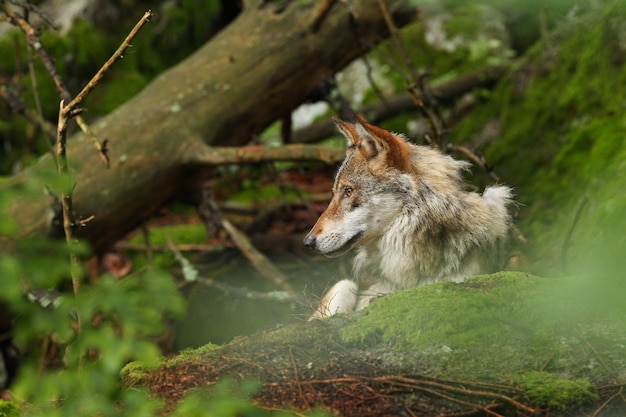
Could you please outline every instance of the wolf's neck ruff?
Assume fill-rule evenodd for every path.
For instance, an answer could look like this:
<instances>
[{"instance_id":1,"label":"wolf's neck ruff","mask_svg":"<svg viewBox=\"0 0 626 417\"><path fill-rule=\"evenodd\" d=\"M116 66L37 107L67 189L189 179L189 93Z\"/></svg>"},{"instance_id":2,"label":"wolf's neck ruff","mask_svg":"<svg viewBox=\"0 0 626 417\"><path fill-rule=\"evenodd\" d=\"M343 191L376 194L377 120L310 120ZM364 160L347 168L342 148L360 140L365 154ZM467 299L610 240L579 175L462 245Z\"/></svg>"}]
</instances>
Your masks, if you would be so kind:
<instances>
[{"instance_id":1,"label":"wolf's neck ruff","mask_svg":"<svg viewBox=\"0 0 626 417\"><path fill-rule=\"evenodd\" d=\"M504 267L506 244L511 220L506 206L511 202L512 189L502 186L488 187L482 195L466 191L460 173L468 167L468 163L456 160L429 147L410 144L403 136L392 133L361 120L354 124L335 120L340 131L347 139L346 156L337 173L333 187L333 196L328 207L304 239L304 244L322 253L331 254L355 248L357 252L354 262L354 270L357 277L365 272L375 278L375 284L363 291L355 291L356 285L342 281L331 288L314 316L322 317L365 307L371 299L379 295L438 281L460 281L472 275L494 271Z\"/></svg>"}]
</instances>

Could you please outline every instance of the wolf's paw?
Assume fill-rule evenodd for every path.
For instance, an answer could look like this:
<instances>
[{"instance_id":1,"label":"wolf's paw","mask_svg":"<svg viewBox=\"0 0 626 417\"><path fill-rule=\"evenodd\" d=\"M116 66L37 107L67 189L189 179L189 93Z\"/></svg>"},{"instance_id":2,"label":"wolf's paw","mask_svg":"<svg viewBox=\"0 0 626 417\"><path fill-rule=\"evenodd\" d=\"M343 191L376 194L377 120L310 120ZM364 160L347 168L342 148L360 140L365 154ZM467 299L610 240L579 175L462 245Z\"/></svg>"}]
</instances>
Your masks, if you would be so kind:
<instances>
[{"instance_id":1,"label":"wolf's paw","mask_svg":"<svg viewBox=\"0 0 626 417\"><path fill-rule=\"evenodd\" d=\"M326 293L317 309L309 320L320 318L329 317L338 314L342 314L354 311L357 303L358 295L358 286L354 281L348 280L343 280L338 282Z\"/></svg>"}]
</instances>

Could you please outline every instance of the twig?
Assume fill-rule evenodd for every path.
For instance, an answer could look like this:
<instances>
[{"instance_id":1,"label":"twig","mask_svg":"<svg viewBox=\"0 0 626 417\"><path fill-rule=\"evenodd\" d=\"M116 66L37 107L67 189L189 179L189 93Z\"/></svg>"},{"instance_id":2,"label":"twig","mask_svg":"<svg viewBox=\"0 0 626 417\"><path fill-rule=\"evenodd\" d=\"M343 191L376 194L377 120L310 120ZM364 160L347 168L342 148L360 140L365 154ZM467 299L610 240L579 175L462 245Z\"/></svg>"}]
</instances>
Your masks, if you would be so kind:
<instances>
[{"instance_id":1,"label":"twig","mask_svg":"<svg viewBox=\"0 0 626 417\"><path fill-rule=\"evenodd\" d=\"M425 91L424 84L420 77L418 80L418 84L420 87L420 95L417 94L415 84L410 84L407 89L414 103L428 122L429 124L432 135L433 143L438 149L444 150L443 135L443 124L440 119L430 107L426 105L420 96L425 96L424 91Z\"/></svg>"},{"instance_id":2,"label":"twig","mask_svg":"<svg viewBox=\"0 0 626 417\"><path fill-rule=\"evenodd\" d=\"M192 264L189 260L182 255L182 254L176 247L169 235L167 237L167 243L175 257L181 266L182 273L184 278L185 282L193 282L197 281L199 274L198 270Z\"/></svg>"},{"instance_id":3,"label":"twig","mask_svg":"<svg viewBox=\"0 0 626 417\"><path fill-rule=\"evenodd\" d=\"M447 400L453 402L471 407L471 408L480 410L486 413L495 417L505 417L500 414L493 411L486 407L466 401L459 399L438 390L423 387L407 386L409 388L417 389L421 391Z\"/></svg>"},{"instance_id":4,"label":"twig","mask_svg":"<svg viewBox=\"0 0 626 417\"><path fill-rule=\"evenodd\" d=\"M47 141L49 146L49 149L53 149L53 141L54 135L49 135L50 132L46 130L45 120L43 116L43 111L39 94L37 79L33 61L32 47L29 46L27 49L28 55L28 65L30 78L33 91L33 95L35 102L35 107L37 115L38 124L42 130Z\"/></svg>"},{"instance_id":5,"label":"twig","mask_svg":"<svg viewBox=\"0 0 626 417\"><path fill-rule=\"evenodd\" d=\"M126 50L132 46L132 41L144 25L149 21L153 14L150 9L148 10L130 32L112 56L104 64L81 91L66 107L65 114L69 114L76 110L82 102L93 90L104 76L111 68L116 61L122 58ZM108 168L110 165L110 161L108 156L107 141L100 143L86 123L81 118L77 118L77 122L86 136L90 138L98 151L101 158Z\"/></svg>"},{"instance_id":6,"label":"twig","mask_svg":"<svg viewBox=\"0 0 626 417\"><path fill-rule=\"evenodd\" d=\"M249 239L244 233L239 230L226 219L222 219L222 227L229 235L235 244L262 276L285 291L290 294L295 294L296 292L289 282L287 277L263 254L254 248Z\"/></svg>"},{"instance_id":7,"label":"twig","mask_svg":"<svg viewBox=\"0 0 626 417\"><path fill-rule=\"evenodd\" d=\"M623 388L624 390L624 385L623 385L619 387L619 390L612 395L597 408L593 414L592 417L597 417L602 411L604 409L616 398L622 396Z\"/></svg>"},{"instance_id":8,"label":"twig","mask_svg":"<svg viewBox=\"0 0 626 417\"><path fill-rule=\"evenodd\" d=\"M578 335L583 341L591 350L595 355L595 357L604 368L616 378L620 377L619 376L619 372L607 364L600 353L597 350L593 344L591 344L582 332L578 329L575 330Z\"/></svg>"},{"instance_id":9,"label":"twig","mask_svg":"<svg viewBox=\"0 0 626 417\"><path fill-rule=\"evenodd\" d=\"M461 153L467 157L478 166L483 168L486 173L490 176L490 178L496 182L500 182L500 178L493 172L491 168L487 163L483 156L479 156L464 146L456 145L458 146L449 146L448 148L456 152Z\"/></svg>"},{"instance_id":10,"label":"twig","mask_svg":"<svg viewBox=\"0 0 626 417\"><path fill-rule=\"evenodd\" d=\"M244 287L235 287L207 277L199 277L196 281L196 283L208 288L214 288L226 295L246 299L265 301L276 303L300 304L301 300L283 291L259 292L250 290Z\"/></svg>"},{"instance_id":11,"label":"twig","mask_svg":"<svg viewBox=\"0 0 626 417\"><path fill-rule=\"evenodd\" d=\"M34 12L36 14L44 21L54 30L58 30L58 28L52 19L39 9L36 5L32 4L28 1L24 2L16 0L9 0L9 2L17 6L21 7L25 10Z\"/></svg>"},{"instance_id":12,"label":"twig","mask_svg":"<svg viewBox=\"0 0 626 417\"><path fill-rule=\"evenodd\" d=\"M443 124L436 108L436 104L432 96L427 90L424 81L424 75L420 75L415 69L410 56L402 40L399 30L395 24L386 4L385 0L378 0L379 5L392 39L397 51L403 60L409 76L405 76L407 85L407 89L417 107L429 123L433 137L433 141L435 146L442 150L445 149ZM416 88L419 88L420 95L417 94Z\"/></svg>"},{"instance_id":13,"label":"twig","mask_svg":"<svg viewBox=\"0 0 626 417\"><path fill-rule=\"evenodd\" d=\"M72 248L74 241L73 233L74 223L74 218L71 193L64 189L61 194L61 199L63 210L63 226L68 247L70 251L70 271L75 298L78 294L81 285L79 273L80 263L78 257ZM62 175L68 175L68 167L66 154L67 124L69 117L64 111L64 100L60 101L57 133L57 144L56 151L58 172ZM80 334L81 330L81 318L78 310L76 310L76 317L77 333Z\"/></svg>"},{"instance_id":14,"label":"twig","mask_svg":"<svg viewBox=\"0 0 626 417\"><path fill-rule=\"evenodd\" d=\"M41 127L45 134L49 137L56 138L56 127L51 123L43 119L41 115L26 106L26 105L21 98L11 91L5 88L0 88L0 97L7 102L13 111L24 116L28 120L32 123Z\"/></svg>"},{"instance_id":15,"label":"twig","mask_svg":"<svg viewBox=\"0 0 626 417\"><path fill-rule=\"evenodd\" d=\"M400 31L393 21L393 18L388 8L385 0L378 0L378 4L386 24L392 41L396 47L396 52L399 53L404 61L404 64L407 70L411 75L410 77L404 77L408 79L411 78L415 78L413 72L413 66L409 55L404 45L400 36Z\"/></svg>"},{"instance_id":16,"label":"twig","mask_svg":"<svg viewBox=\"0 0 626 417\"><path fill-rule=\"evenodd\" d=\"M107 61L108 66L103 72L102 68L83 91L69 105L65 106L65 97L60 102L57 129L57 138L56 151L58 172L64 176L69 175L67 157L67 127L69 121L80 114L83 110L78 107L82 101L95 87L102 76L117 58ZM61 200L63 208L63 227L70 254L70 272L72 281L74 296L77 297L80 289L80 265L78 257L72 247L74 240L73 229L77 226L83 226L94 217L92 215L89 219L76 221L72 206L72 192L64 189L61 194ZM20 18L11 11L5 3L5 12L24 29L27 38L36 38L34 30L25 20ZM124 51L129 45L124 46L128 41L134 37L138 30L152 14L148 11L141 22L137 25L126 39L122 47L118 48L117 54ZM50 75L56 74L54 67L47 54L40 53L43 49L39 43L39 49L34 45L35 49L39 51L43 61L46 56L51 69ZM61 96L69 96L68 92L57 74L55 83L62 87ZM77 308L76 317L77 334L81 334L81 318Z\"/></svg>"},{"instance_id":17,"label":"twig","mask_svg":"<svg viewBox=\"0 0 626 417\"><path fill-rule=\"evenodd\" d=\"M291 360L294 372L294 379L296 383L298 390L299 394L307 409L311 408L309 403L304 395L300 381L297 368L296 362L293 353L293 346L290 346L289 350L291 358Z\"/></svg>"},{"instance_id":18,"label":"twig","mask_svg":"<svg viewBox=\"0 0 626 417\"><path fill-rule=\"evenodd\" d=\"M145 252L149 251L152 252L167 252L172 250L168 246L164 245L155 246L147 244L134 244L126 242L117 242L116 247L122 250ZM180 244L176 246L180 252L203 251L208 251L216 247L214 245L206 244Z\"/></svg>"},{"instance_id":19,"label":"twig","mask_svg":"<svg viewBox=\"0 0 626 417\"><path fill-rule=\"evenodd\" d=\"M71 116L67 119L75 117L78 124L81 129L92 142L106 166L109 167L109 160L106 140L102 143L97 139L87 124L77 112L77 108L95 87L118 59L122 58L125 51L132 46L131 42L143 26L149 21L153 14L149 9L127 36L115 52L105 63L77 96L72 100L69 90L59 75L55 67L52 59L43 46L38 36L36 31L25 19L18 15L5 3L3 9L10 20L22 30L25 35L27 42L38 54L44 66L50 75L61 98L67 103L64 107L64 116Z\"/></svg>"},{"instance_id":20,"label":"twig","mask_svg":"<svg viewBox=\"0 0 626 417\"><path fill-rule=\"evenodd\" d=\"M476 88L488 88L500 79L506 71L506 66L491 66L464 74L450 81L432 86L430 90L433 98L442 103L451 102L456 98ZM386 99L386 103L379 102L362 106L357 112L366 115L371 122L375 124L403 113L407 113L414 110L415 104L411 96L407 91ZM330 119L324 119L308 126L293 131L293 143L313 143L329 137L336 133L336 128Z\"/></svg>"},{"instance_id":21,"label":"twig","mask_svg":"<svg viewBox=\"0 0 626 417\"><path fill-rule=\"evenodd\" d=\"M252 299L275 302L291 303L293 304L299 301L285 292L269 292L265 293L253 291L246 288L235 287L215 280L211 278L197 276L198 271L182 254L180 248L175 245L172 240L168 237L168 248L174 255L183 270L192 270L193 279L189 279L189 272L183 271L185 281L180 285L181 289L191 283L197 283L209 288L214 288L229 296L233 296L248 299Z\"/></svg>"},{"instance_id":22,"label":"twig","mask_svg":"<svg viewBox=\"0 0 626 417\"><path fill-rule=\"evenodd\" d=\"M122 58L126 50L132 46L131 42L138 33L141 28L149 21L153 14L150 9L148 10L130 32L115 52L105 63L83 89L66 107L65 113L69 113L79 106L80 104L90 93L118 59Z\"/></svg>"},{"instance_id":23,"label":"twig","mask_svg":"<svg viewBox=\"0 0 626 417\"><path fill-rule=\"evenodd\" d=\"M473 397L489 398L502 401L519 410L531 414L536 413L536 410L506 395L495 392L482 391L463 388L458 387L452 384L459 384L459 381L449 381L445 383L430 379L417 379L399 375L386 375L388 376L368 377L342 377L323 379L300 381L300 384L308 384L312 385L321 384L335 384L378 383L390 385L394 387L402 387L417 390L439 396L455 402L462 403L476 407L487 413L497 416L498 414L489 409L493 406L492 405L484 406L465 402L449 395L447 393L455 393ZM284 384L284 382L274 382L265 384L267 386L278 386Z\"/></svg>"},{"instance_id":24,"label":"twig","mask_svg":"<svg viewBox=\"0 0 626 417\"><path fill-rule=\"evenodd\" d=\"M431 381L418 380L401 376L393 376L391 377L381 377L385 383L388 379L412 384L417 387L419 385L428 385L463 394L474 396L497 399L508 403L516 408L533 414L535 410L505 395L498 393L485 391L471 390L463 388L459 388L452 385Z\"/></svg>"},{"instance_id":25,"label":"twig","mask_svg":"<svg viewBox=\"0 0 626 417\"><path fill-rule=\"evenodd\" d=\"M574 218L570 227L568 230L563 242L561 249L561 264L563 273L567 274L568 270L568 266L567 253L571 244L571 239L574 231L582 214L582 213L588 202L588 197L584 196L576 211Z\"/></svg>"},{"instance_id":26,"label":"twig","mask_svg":"<svg viewBox=\"0 0 626 417\"><path fill-rule=\"evenodd\" d=\"M379 100L384 106L389 106L386 98L378 86L373 78L373 69L366 55L364 55L361 60L365 66L366 70L366 77L374 93Z\"/></svg>"},{"instance_id":27,"label":"twig","mask_svg":"<svg viewBox=\"0 0 626 417\"><path fill-rule=\"evenodd\" d=\"M150 239L150 232L148 227L145 222L142 222L141 226L140 226L142 233L143 238L145 245L144 247L146 255L146 262L149 267L153 267L153 255L154 249L151 244ZM168 249L170 249L169 241L168 239Z\"/></svg>"}]
</instances>

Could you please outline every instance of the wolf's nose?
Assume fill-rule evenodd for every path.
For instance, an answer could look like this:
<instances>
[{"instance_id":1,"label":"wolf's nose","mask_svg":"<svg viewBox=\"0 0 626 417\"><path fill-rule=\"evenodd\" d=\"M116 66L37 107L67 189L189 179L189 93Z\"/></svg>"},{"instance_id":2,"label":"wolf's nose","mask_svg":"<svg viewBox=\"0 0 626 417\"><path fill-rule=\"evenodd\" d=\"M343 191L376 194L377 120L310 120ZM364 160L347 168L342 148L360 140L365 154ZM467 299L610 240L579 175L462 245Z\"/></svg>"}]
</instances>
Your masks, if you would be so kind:
<instances>
[{"instance_id":1,"label":"wolf's nose","mask_svg":"<svg viewBox=\"0 0 626 417\"><path fill-rule=\"evenodd\" d=\"M315 237L310 234L307 234L304 239L303 242L303 243L306 247L313 248L315 247L316 239Z\"/></svg>"}]
</instances>

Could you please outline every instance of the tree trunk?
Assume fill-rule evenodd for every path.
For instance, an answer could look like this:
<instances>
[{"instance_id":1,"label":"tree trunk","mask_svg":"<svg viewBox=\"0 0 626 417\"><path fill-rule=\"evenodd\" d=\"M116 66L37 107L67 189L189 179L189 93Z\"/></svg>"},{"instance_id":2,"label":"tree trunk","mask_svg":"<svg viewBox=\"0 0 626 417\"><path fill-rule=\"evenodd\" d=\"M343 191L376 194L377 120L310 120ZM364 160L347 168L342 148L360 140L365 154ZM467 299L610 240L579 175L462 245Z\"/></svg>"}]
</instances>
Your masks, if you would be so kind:
<instances>
[{"instance_id":1,"label":"tree trunk","mask_svg":"<svg viewBox=\"0 0 626 417\"><path fill-rule=\"evenodd\" d=\"M91 127L100 140L109 140L111 167L107 170L90 144L80 132L69 139L69 159L74 168L74 209L78 218L95 217L77 232L79 236L89 241L96 251L105 249L155 211L182 189L191 186L203 177L201 167L206 167L209 145L242 145L303 102L318 85L387 36L389 32L377 0L354 0L349 7L338 1L317 25L316 16L320 16L314 2L281 2L251 1L236 20L190 57L161 75L139 94ZM22 235L44 234L54 235L60 232L49 219L53 205L50 199L42 195L36 202L17 197L9 209L9 215L16 219ZM53 159L47 154L36 164L2 185L0 191L14 189L26 183L36 175L55 171ZM405 0L392 0L386 3L398 26L406 25L416 17L416 10Z\"/></svg>"}]
</instances>

